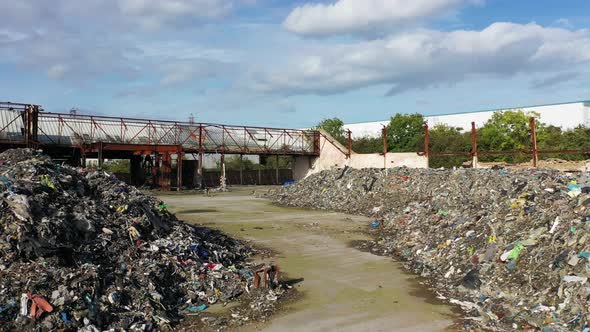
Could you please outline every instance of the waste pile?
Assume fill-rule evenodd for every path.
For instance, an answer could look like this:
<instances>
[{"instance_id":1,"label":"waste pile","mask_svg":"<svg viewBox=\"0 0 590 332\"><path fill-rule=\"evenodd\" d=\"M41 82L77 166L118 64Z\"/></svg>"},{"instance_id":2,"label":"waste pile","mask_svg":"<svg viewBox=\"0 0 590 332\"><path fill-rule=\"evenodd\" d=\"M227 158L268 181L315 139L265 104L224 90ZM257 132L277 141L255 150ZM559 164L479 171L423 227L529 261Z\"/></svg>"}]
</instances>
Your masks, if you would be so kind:
<instances>
[{"instance_id":1,"label":"waste pile","mask_svg":"<svg viewBox=\"0 0 590 332\"><path fill-rule=\"evenodd\" d=\"M464 329L568 331L590 331L590 177L588 173L564 173L553 170L458 169L446 170L397 168L387 170L367 169L341 169L321 172L294 184L269 193L270 198L283 205L333 210L373 217L367 227L375 236L375 240L365 244L373 253L397 256L408 268L424 277L439 297L462 307L466 313Z\"/></svg>"},{"instance_id":2,"label":"waste pile","mask_svg":"<svg viewBox=\"0 0 590 332\"><path fill-rule=\"evenodd\" d=\"M193 226L178 221L161 201L138 190L101 171L93 171L55 164L39 152L28 149L15 149L0 154L0 330L12 331L35 330L67 330L96 331L110 329L132 331L164 331L173 329L185 315L198 313L215 303L226 303L249 291L253 280L251 264L245 261L251 252L248 247L215 230Z\"/></svg>"}]
</instances>

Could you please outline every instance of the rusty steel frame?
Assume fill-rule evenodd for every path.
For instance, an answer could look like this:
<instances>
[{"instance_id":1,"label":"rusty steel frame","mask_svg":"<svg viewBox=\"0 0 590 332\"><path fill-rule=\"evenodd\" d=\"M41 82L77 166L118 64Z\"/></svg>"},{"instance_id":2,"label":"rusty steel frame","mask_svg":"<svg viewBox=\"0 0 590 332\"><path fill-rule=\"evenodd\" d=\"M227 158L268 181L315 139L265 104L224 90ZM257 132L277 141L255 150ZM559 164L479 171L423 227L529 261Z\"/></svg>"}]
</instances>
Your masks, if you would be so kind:
<instances>
[{"instance_id":1,"label":"rusty steel frame","mask_svg":"<svg viewBox=\"0 0 590 332\"><path fill-rule=\"evenodd\" d=\"M558 150L538 150L537 146L536 125L536 119L532 116L529 120L529 125L531 133L531 150L522 150L500 151L479 151L477 143L476 127L474 122L472 122L472 148L470 152L430 152L428 147L429 139L429 130L428 125L424 125L425 135L425 152L418 152L418 155L424 155L428 157L433 156L437 157L454 156L469 156L473 157L489 155L511 155L530 154L533 158L533 167L537 167L538 161L538 155L545 154L590 154L590 149L580 149Z\"/></svg>"},{"instance_id":2,"label":"rusty steel frame","mask_svg":"<svg viewBox=\"0 0 590 332\"><path fill-rule=\"evenodd\" d=\"M313 130L256 127L250 126L238 126L204 123L190 123L174 121L111 117L107 116L95 116L75 115L59 113L44 112L39 114L39 130L41 143L79 147L101 141L106 144L151 145L181 145L186 152L237 154L279 155L306 155L315 156L319 155L319 145L316 141L318 137ZM80 141L80 145L62 140L66 136L73 140ZM54 129L55 133L50 133L50 129ZM63 135L67 130L71 133Z\"/></svg>"}]
</instances>

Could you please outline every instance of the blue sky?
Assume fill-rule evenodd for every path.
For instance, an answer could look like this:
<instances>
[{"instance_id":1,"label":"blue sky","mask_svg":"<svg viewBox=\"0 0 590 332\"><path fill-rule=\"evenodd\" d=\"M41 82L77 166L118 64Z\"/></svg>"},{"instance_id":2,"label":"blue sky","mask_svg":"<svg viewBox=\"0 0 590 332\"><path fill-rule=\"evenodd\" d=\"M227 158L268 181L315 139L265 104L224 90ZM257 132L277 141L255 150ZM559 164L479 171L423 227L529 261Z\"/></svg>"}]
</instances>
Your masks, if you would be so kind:
<instances>
[{"instance_id":1,"label":"blue sky","mask_svg":"<svg viewBox=\"0 0 590 332\"><path fill-rule=\"evenodd\" d=\"M191 113L201 122L296 127L310 126L327 117L338 116L348 123L386 119L398 112L419 112L427 115L526 105L590 99L588 64L590 60L590 1L508 0L331 0L327 1L247 0L53 0L0 0L0 100L42 104L47 111L64 112L74 107L85 113L166 119L187 120Z\"/></svg>"}]
</instances>

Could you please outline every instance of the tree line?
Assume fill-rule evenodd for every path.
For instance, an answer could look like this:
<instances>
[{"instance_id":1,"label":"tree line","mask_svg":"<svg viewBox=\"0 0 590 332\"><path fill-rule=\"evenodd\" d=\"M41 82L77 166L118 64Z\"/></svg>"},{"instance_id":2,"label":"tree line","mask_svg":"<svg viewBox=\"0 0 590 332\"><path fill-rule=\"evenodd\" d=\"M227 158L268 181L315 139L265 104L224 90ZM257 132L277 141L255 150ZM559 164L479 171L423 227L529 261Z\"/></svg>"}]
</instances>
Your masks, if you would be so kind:
<instances>
[{"instance_id":1,"label":"tree line","mask_svg":"<svg viewBox=\"0 0 590 332\"><path fill-rule=\"evenodd\" d=\"M538 150L590 150L590 128L583 125L567 130L543 123L539 114L534 112L525 112L521 110L495 112L483 126L477 129L477 137L478 151L509 151L532 150L532 138L529 123L530 117L535 117ZM426 122L423 115L415 113L413 114L397 114L391 118L387 128L387 152L411 152L424 151L424 126ZM471 128L451 127L445 124L439 124L429 128L429 152L434 153L455 153L459 152L470 153L472 148L472 139ZM342 120L338 118L329 118L321 121L315 128L324 130L347 147L348 136ZM352 150L358 153L383 153L383 137L372 137L366 136L352 140ZM430 156L430 167L447 167L460 166L465 162L472 159L468 156ZM479 155L479 160L483 162L498 162L517 163L531 161L532 154L518 154L514 155ZM555 154L551 155L541 155L540 158L557 158L567 160L579 160L590 159L590 154Z\"/></svg>"}]
</instances>

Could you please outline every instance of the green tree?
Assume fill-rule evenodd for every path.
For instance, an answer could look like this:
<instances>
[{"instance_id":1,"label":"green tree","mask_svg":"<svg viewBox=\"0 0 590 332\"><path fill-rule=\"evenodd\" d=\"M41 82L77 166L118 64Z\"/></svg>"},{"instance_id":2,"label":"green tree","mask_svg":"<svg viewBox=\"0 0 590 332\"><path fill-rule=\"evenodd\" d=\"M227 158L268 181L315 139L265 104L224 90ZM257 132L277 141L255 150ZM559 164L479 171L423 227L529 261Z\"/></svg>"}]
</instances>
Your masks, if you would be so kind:
<instances>
[{"instance_id":1,"label":"green tree","mask_svg":"<svg viewBox=\"0 0 590 332\"><path fill-rule=\"evenodd\" d=\"M250 170L255 169L256 165L249 159L241 159L239 155L234 155L232 156L226 156L225 160L225 164L226 170L240 170L240 163L241 165L243 170ZM218 164L216 168L221 169L221 165L219 160L217 163Z\"/></svg>"},{"instance_id":2,"label":"green tree","mask_svg":"<svg viewBox=\"0 0 590 332\"><path fill-rule=\"evenodd\" d=\"M561 148L565 150L578 150L582 149L586 150L590 150L590 128L580 125L580 126L564 132L563 133L562 143ZM590 154L576 154L574 155L561 155L561 159L578 160L582 160L590 158Z\"/></svg>"},{"instance_id":3,"label":"green tree","mask_svg":"<svg viewBox=\"0 0 590 332\"><path fill-rule=\"evenodd\" d=\"M373 137L365 136L360 138L354 139L352 143L352 148L354 152L359 153L383 153L383 142L382 137Z\"/></svg>"},{"instance_id":4,"label":"green tree","mask_svg":"<svg viewBox=\"0 0 590 332\"><path fill-rule=\"evenodd\" d=\"M423 147L424 127L425 121L423 115L417 113L413 114L396 114L391 120L388 126L388 133L387 131L389 151L398 152L415 152L421 150Z\"/></svg>"},{"instance_id":5,"label":"green tree","mask_svg":"<svg viewBox=\"0 0 590 332\"><path fill-rule=\"evenodd\" d=\"M270 156L262 157L261 155L261 163L260 165L261 169L275 169L277 166L277 157L275 156ZM294 160L293 156L278 156L278 168L281 169L289 169L293 168Z\"/></svg>"},{"instance_id":6,"label":"green tree","mask_svg":"<svg viewBox=\"0 0 590 332\"><path fill-rule=\"evenodd\" d=\"M534 117L538 120L540 115L531 111L526 113L521 110L508 110L510 111L495 112L479 131L478 144L478 149L484 151L508 151L529 150L533 147L529 122L530 117ZM523 162L531 159L530 155L523 154L517 155L486 156L479 159L487 161ZM537 121L536 126L538 131L543 131L544 125L539 121Z\"/></svg>"},{"instance_id":7,"label":"green tree","mask_svg":"<svg viewBox=\"0 0 590 332\"><path fill-rule=\"evenodd\" d=\"M340 119L336 117L332 118L328 118L321 121L318 125L313 128L316 129L321 129L325 131L342 144L346 144L347 138L343 127L345 123Z\"/></svg>"},{"instance_id":8,"label":"green tree","mask_svg":"<svg viewBox=\"0 0 590 332\"><path fill-rule=\"evenodd\" d=\"M463 132L461 128L450 127L444 124L439 124L429 130L430 139L429 142L429 151L432 153L456 153L460 152L469 153L471 152L471 135L467 132ZM454 167L460 167L466 161L471 160L471 156L431 156L429 162L431 167L436 168L443 167L447 168Z\"/></svg>"}]
</instances>

